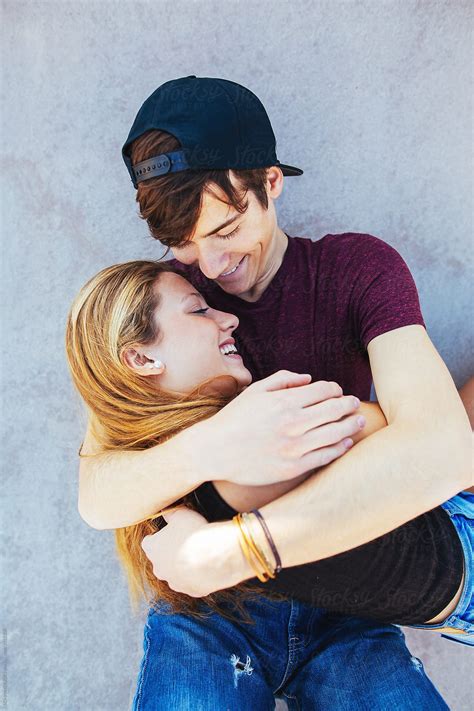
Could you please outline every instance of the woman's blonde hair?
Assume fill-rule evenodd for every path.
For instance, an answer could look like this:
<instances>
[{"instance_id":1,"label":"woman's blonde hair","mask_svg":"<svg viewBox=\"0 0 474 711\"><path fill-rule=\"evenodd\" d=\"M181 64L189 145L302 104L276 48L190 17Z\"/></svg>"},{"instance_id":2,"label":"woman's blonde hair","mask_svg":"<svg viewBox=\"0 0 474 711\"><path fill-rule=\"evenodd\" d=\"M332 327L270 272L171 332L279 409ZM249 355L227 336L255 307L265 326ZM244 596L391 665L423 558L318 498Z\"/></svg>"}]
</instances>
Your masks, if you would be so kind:
<instances>
[{"instance_id":1,"label":"woman's blonde hair","mask_svg":"<svg viewBox=\"0 0 474 711\"><path fill-rule=\"evenodd\" d=\"M217 389L204 391L203 382L188 395L177 395L157 388L155 383L131 369L124 361L124 350L137 344L148 345L156 340L160 328L154 315L161 298L156 287L163 272L181 273L164 262L146 261L132 261L105 268L86 283L74 301L68 315L66 331L66 353L73 380L89 411L94 434L103 450L142 450L161 443L185 428L213 415L237 394L237 381L231 376L222 376L233 385L227 397ZM200 599L213 610L229 618L234 619L227 611L230 605L249 619L242 605L243 600L264 592L248 582L198 599L175 591L154 576L151 563L140 546L143 538L164 526L164 518L159 517L115 530L116 548L127 577L131 602L134 610L142 597L151 606L162 600L170 604L173 612L183 612L200 617ZM174 502L199 511L192 492Z\"/></svg>"}]
</instances>

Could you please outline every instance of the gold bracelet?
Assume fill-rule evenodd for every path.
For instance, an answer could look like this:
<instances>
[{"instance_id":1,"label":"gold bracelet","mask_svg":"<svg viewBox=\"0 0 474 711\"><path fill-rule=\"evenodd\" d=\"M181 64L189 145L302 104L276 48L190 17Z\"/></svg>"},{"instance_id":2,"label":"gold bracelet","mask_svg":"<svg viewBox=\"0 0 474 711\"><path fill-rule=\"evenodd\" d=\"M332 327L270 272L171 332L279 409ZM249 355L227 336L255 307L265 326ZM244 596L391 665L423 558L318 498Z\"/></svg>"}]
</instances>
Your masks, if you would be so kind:
<instances>
[{"instance_id":1,"label":"gold bracelet","mask_svg":"<svg viewBox=\"0 0 474 711\"><path fill-rule=\"evenodd\" d=\"M272 569L263 553L253 537L251 530L248 526L244 518L244 514L240 514L240 522L243 530L246 537L247 542L254 554L264 569L268 577L273 577L272 573Z\"/></svg>"},{"instance_id":2,"label":"gold bracelet","mask_svg":"<svg viewBox=\"0 0 474 711\"><path fill-rule=\"evenodd\" d=\"M254 571L256 575L261 582L266 582L268 578L263 576L267 574L260 571L251 557L251 550L249 545L248 540L244 531L241 523L240 514L237 514L232 520L238 528L240 534L239 538L239 542L243 552L250 566Z\"/></svg>"},{"instance_id":3,"label":"gold bracelet","mask_svg":"<svg viewBox=\"0 0 474 711\"><path fill-rule=\"evenodd\" d=\"M247 551L246 556L254 569L257 573L257 575L262 582L267 582L269 578L275 578L274 571L269 564L260 548L256 545L251 533L248 529L240 513L234 517L239 527L243 541ZM251 562L249 557L250 551L251 551L264 570L261 574L255 565Z\"/></svg>"},{"instance_id":4,"label":"gold bracelet","mask_svg":"<svg viewBox=\"0 0 474 711\"><path fill-rule=\"evenodd\" d=\"M255 536L255 530L251 524L252 516L254 520L258 517L253 513L249 513L245 512L242 515L244 521L247 525L248 529L254 533L252 537L259 551L265 562L265 566L271 578L275 578L276 576L275 572L276 564L272 565L268 557ZM265 538L267 545L267 551L271 551L270 547L267 540ZM274 557L272 552L273 559Z\"/></svg>"},{"instance_id":5,"label":"gold bracelet","mask_svg":"<svg viewBox=\"0 0 474 711\"><path fill-rule=\"evenodd\" d=\"M240 534L240 538L242 549L249 563L254 570L257 576L262 582L266 582L266 573L259 570L257 563L259 563L263 567L262 561L254 554L255 560L252 559L253 552L250 544L249 539L243 527L241 518L239 514L234 518L234 520L239 529Z\"/></svg>"},{"instance_id":6,"label":"gold bracelet","mask_svg":"<svg viewBox=\"0 0 474 711\"><path fill-rule=\"evenodd\" d=\"M251 558L250 552L246 543L242 536L242 532L239 525L234 517L233 521L237 527L239 531L239 543L244 554L250 566L254 571L261 582L266 582L266 578L263 578L259 570L255 566L254 562Z\"/></svg>"}]
</instances>

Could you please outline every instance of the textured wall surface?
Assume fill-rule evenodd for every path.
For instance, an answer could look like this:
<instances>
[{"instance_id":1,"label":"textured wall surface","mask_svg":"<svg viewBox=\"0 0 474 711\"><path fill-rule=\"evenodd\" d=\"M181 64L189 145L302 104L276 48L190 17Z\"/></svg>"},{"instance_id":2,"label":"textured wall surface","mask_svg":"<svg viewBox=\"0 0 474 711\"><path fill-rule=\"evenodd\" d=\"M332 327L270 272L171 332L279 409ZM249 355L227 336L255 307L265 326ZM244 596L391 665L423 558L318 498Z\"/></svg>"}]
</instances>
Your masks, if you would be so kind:
<instances>
[{"instance_id":1,"label":"textured wall surface","mask_svg":"<svg viewBox=\"0 0 474 711\"><path fill-rule=\"evenodd\" d=\"M280 161L303 167L305 176L287 179L278 206L280 224L291 234L318 239L328 232L358 231L376 234L399 250L413 271L430 335L459 387L471 373L472 243L471 61L472 7L469 1L275 0L141 2L124 0L41 2L10 0L2 2L3 64L2 99L2 294L3 476L6 484L2 510L4 554L3 621L7 651L7 700L10 711L126 711L133 693L141 652L143 621L130 613L125 582L114 553L112 533L90 530L77 513L77 451L84 428L84 413L68 379L63 346L64 323L68 307L82 283L104 266L129 259L159 257L160 249L137 216L132 187L119 152L140 103L161 83L181 75L220 76L248 85L265 103L276 133ZM408 643L454 711L468 711L473 652L432 632L406 631Z\"/></svg>"}]
</instances>

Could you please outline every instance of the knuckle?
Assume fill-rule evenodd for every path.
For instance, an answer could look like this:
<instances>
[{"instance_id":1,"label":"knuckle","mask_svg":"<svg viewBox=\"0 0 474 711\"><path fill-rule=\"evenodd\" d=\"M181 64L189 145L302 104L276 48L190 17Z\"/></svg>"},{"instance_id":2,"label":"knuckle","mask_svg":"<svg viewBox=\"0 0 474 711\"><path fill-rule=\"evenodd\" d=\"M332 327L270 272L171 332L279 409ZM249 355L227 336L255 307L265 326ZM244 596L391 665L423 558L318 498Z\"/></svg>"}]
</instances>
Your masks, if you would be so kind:
<instances>
[{"instance_id":1,"label":"knuckle","mask_svg":"<svg viewBox=\"0 0 474 711\"><path fill-rule=\"evenodd\" d=\"M332 440L336 437L341 433L344 424L340 421L333 421L328 423L324 427L324 438Z\"/></svg>"},{"instance_id":2,"label":"knuckle","mask_svg":"<svg viewBox=\"0 0 474 711\"><path fill-rule=\"evenodd\" d=\"M347 403L339 398L332 400L330 407L333 414L338 419L347 413Z\"/></svg>"},{"instance_id":3,"label":"knuckle","mask_svg":"<svg viewBox=\"0 0 474 711\"><path fill-rule=\"evenodd\" d=\"M281 459L288 460L293 456L294 440L292 437L288 437L285 433L281 432L280 439L278 448L277 453Z\"/></svg>"},{"instance_id":4,"label":"knuckle","mask_svg":"<svg viewBox=\"0 0 474 711\"><path fill-rule=\"evenodd\" d=\"M302 449L301 438L296 436L288 436L284 438L280 451L280 454L285 471L291 470L293 472L302 453Z\"/></svg>"},{"instance_id":5,"label":"knuckle","mask_svg":"<svg viewBox=\"0 0 474 711\"><path fill-rule=\"evenodd\" d=\"M334 388L335 382L334 384L329 381L322 380L315 383L317 392L319 397L323 399L327 399L334 396L336 394Z\"/></svg>"},{"instance_id":6,"label":"knuckle","mask_svg":"<svg viewBox=\"0 0 474 711\"><path fill-rule=\"evenodd\" d=\"M333 392L337 395L341 395L343 393L343 389L341 387L338 383L334 381L330 381L330 383L329 383Z\"/></svg>"},{"instance_id":7,"label":"knuckle","mask_svg":"<svg viewBox=\"0 0 474 711\"><path fill-rule=\"evenodd\" d=\"M348 423L351 432L358 431L362 428L360 426L358 420L359 416L361 415L355 414L347 418Z\"/></svg>"},{"instance_id":8,"label":"knuckle","mask_svg":"<svg viewBox=\"0 0 474 711\"><path fill-rule=\"evenodd\" d=\"M275 398L276 404L278 411L282 413L286 413L288 408L287 407L286 399L284 395L284 391L276 391L275 394Z\"/></svg>"},{"instance_id":9,"label":"knuckle","mask_svg":"<svg viewBox=\"0 0 474 711\"><path fill-rule=\"evenodd\" d=\"M288 426L288 435L295 437L299 437L303 435L307 429L307 414L303 411L299 411L295 416L291 417Z\"/></svg>"},{"instance_id":10,"label":"knuckle","mask_svg":"<svg viewBox=\"0 0 474 711\"><path fill-rule=\"evenodd\" d=\"M332 455L329 449L327 448L323 450L322 450L320 454L320 459L322 467L323 466L329 463L332 459Z\"/></svg>"},{"instance_id":11,"label":"knuckle","mask_svg":"<svg viewBox=\"0 0 474 711\"><path fill-rule=\"evenodd\" d=\"M286 434L289 428L294 422L294 413L287 407L285 407L282 401L279 401L277 407L276 413L278 417L278 426L282 434Z\"/></svg>"},{"instance_id":12,"label":"knuckle","mask_svg":"<svg viewBox=\"0 0 474 711\"><path fill-rule=\"evenodd\" d=\"M288 480L293 478L300 473L296 463L295 459L290 459L292 460L287 462L281 474L283 480Z\"/></svg>"},{"instance_id":13,"label":"knuckle","mask_svg":"<svg viewBox=\"0 0 474 711\"><path fill-rule=\"evenodd\" d=\"M353 411L356 403L354 396L350 395L347 395L342 398L347 404L347 408L349 411Z\"/></svg>"}]
</instances>

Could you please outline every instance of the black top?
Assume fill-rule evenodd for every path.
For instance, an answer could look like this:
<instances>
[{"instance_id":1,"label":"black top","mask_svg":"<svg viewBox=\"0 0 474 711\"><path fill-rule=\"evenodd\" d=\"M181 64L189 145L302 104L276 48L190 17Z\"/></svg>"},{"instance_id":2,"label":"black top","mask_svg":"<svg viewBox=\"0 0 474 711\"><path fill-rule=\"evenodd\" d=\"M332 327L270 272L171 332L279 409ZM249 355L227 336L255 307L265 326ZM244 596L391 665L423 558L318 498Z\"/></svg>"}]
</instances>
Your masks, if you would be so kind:
<instances>
[{"instance_id":1,"label":"black top","mask_svg":"<svg viewBox=\"0 0 474 711\"><path fill-rule=\"evenodd\" d=\"M402 625L421 624L434 617L454 598L461 582L464 563L462 544L448 513L442 507L437 507L398 528L368 543L329 558L284 569L273 579L263 583L256 577L246 581L261 587L267 592L277 591L311 605L344 615L354 615ZM227 504L217 491L212 482L205 482L193 492L200 512L211 522L232 519L238 512Z\"/></svg>"}]
</instances>

